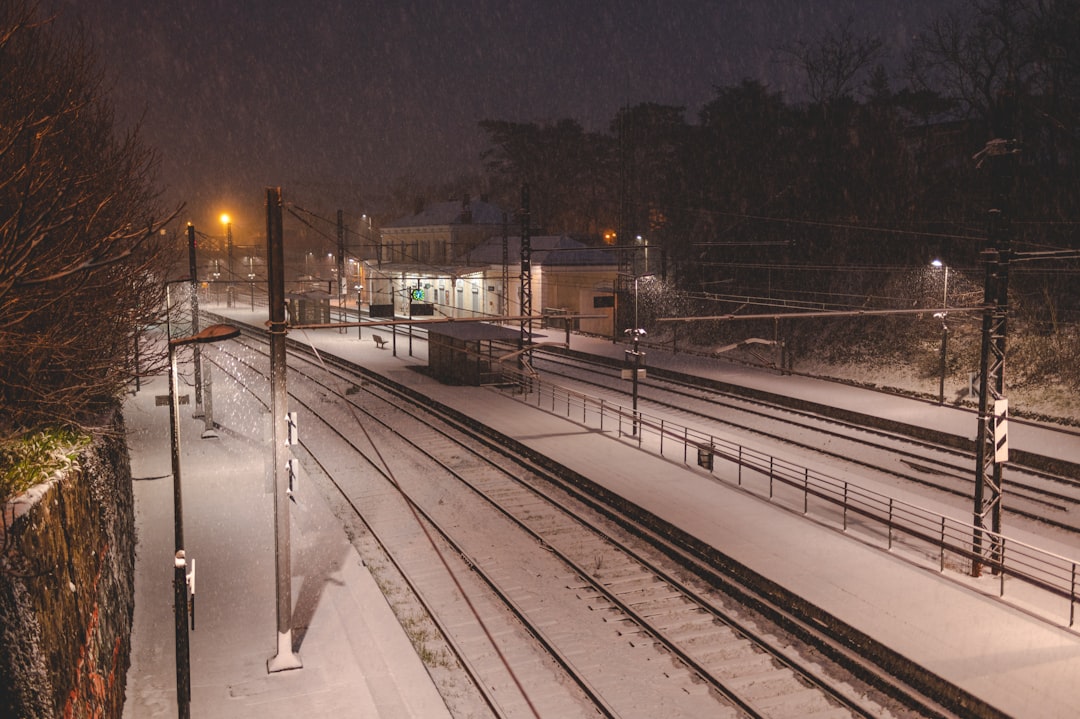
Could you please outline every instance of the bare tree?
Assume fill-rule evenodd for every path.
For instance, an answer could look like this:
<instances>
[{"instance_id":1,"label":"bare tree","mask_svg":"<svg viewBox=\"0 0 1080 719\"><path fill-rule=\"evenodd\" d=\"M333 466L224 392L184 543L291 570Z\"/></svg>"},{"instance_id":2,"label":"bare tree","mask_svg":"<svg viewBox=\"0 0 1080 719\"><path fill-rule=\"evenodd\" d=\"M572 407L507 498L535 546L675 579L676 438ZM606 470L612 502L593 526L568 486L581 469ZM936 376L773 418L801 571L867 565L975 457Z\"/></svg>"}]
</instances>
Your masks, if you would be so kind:
<instances>
[{"instance_id":1,"label":"bare tree","mask_svg":"<svg viewBox=\"0 0 1080 719\"><path fill-rule=\"evenodd\" d=\"M81 33L62 31L51 18L42 18L36 5L22 0L0 4L0 430L1 434L45 423L78 424L87 422L120 394L132 376L131 349L140 328L156 319L162 305L167 257L175 244L167 242L160 231L176 215L161 210L152 180L157 160L133 132L117 136L110 106L91 52Z\"/></svg>"},{"instance_id":2,"label":"bare tree","mask_svg":"<svg viewBox=\"0 0 1080 719\"><path fill-rule=\"evenodd\" d=\"M790 57L793 64L805 74L808 94L814 104L828 104L845 98L852 99L860 85L867 81L866 75L876 64L882 56L882 40L871 36L857 36L853 29L853 19L849 18L838 26L835 32L825 35L814 43L801 42L782 48L782 52Z\"/></svg>"},{"instance_id":3,"label":"bare tree","mask_svg":"<svg viewBox=\"0 0 1080 719\"><path fill-rule=\"evenodd\" d=\"M969 118L987 120L1001 95L1019 96L1034 77L1038 67L1035 38L1032 33L1038 7L1047 4L1037 0L972 0L962 11L946 15L930 25L915 46L908 60L908 73L914 89L934 89L956 100L962 115Z\"/></svg>"}]
</instances>

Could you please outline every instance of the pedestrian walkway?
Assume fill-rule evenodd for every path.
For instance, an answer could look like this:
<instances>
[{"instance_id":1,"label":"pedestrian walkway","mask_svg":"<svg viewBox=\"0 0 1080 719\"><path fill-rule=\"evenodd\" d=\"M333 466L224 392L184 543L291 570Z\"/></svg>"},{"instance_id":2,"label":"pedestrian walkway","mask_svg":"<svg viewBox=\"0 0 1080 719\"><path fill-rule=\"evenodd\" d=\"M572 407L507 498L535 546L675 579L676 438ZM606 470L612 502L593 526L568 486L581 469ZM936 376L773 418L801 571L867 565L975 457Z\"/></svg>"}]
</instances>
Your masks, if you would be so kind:
<instances>
[{"instance_id":1,"label":"pedestrian walkway","mask_svg":"<svg viewBox=\"0 0 1080 719\"><path fill-rule=\"evenodd\" d=\"M234 384L218 378L214 385L220 439L200 439L203 422L191 418L192 405L181 407L181 469L186 552L196 563L195 630L190 633L191 716L206 719L294 719L304 717L450 718L447 707L377 584L348 541L341 524L317 492L306 492L303 501L292 505L293 637L304 667L269 675L266 663L277 647L273 506L263 438L266 417L232 396ZM125 402L124 411L135 489L137 538L136 589L132 664L128 674L124 718L177 717L173 599L173 493L168 414L166 377L145 379L139 392Z\"/></svg>"}]
</instances>

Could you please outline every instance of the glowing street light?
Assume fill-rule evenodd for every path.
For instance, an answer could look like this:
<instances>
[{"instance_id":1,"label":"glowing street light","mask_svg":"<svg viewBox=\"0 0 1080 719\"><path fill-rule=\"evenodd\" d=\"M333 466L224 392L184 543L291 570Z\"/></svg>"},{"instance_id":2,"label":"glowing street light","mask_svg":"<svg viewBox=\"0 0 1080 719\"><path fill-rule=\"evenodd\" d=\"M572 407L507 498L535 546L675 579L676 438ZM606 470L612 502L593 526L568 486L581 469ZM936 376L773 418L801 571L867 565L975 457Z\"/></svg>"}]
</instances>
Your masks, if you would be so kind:
<instances>
[{"instance_id":1,"label":"glowing street light","mask_svg":"<svg viewBox=\"0 0 1080 719\"><path fill-rule=\"evenodd\" d=\"M180 459L180 434L178 400L178 378L176 354L176 347L217 342L237 337L240 333L239 329L230 325L216 324L190 336L168 340L170 425L171 431L171 453L174 499L174 601L176 666L178 713L179 719L190 719L190 662L188 624L188 579L187 562L184 548Z\"/></svg>"}]
</instances>

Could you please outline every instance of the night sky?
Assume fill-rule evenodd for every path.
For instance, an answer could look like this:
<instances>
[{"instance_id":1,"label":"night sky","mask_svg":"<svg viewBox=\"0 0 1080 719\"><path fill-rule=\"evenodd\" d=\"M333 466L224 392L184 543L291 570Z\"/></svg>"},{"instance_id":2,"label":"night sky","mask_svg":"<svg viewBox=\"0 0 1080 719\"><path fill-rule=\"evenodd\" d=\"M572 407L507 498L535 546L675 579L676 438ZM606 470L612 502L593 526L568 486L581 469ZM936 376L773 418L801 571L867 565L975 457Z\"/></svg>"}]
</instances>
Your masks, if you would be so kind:
<instances>
[{"instance_id":1,"label":"night sky","mask_svg":"<svg viewBox=\"0 0 1080 719\"><path fill-rule=\"evenodd\" d=\"M347 213L377 212L391 184L404 178L444 180L476 169L487 140L476 125L482 119L543 122L570 116L589 130L604 130L622 105L651 102L685 106L689 123L718 86L733 85L750 76L793 99L800 97L800 81L776 50L787 43L810 42L850 16L857 32L879 34L897 65L902 50L936 12L961 4L958 0L567 0L179 0L54 0L68 16L82 14L98 47L122 125L141 118L144 139L161 153L160 183L169 204L187 203L182 219L219 233L218 214L230 211L239 236L264 230L264 187L279 184L296 204L345 209Z\"/></svg>"}]
</instances>

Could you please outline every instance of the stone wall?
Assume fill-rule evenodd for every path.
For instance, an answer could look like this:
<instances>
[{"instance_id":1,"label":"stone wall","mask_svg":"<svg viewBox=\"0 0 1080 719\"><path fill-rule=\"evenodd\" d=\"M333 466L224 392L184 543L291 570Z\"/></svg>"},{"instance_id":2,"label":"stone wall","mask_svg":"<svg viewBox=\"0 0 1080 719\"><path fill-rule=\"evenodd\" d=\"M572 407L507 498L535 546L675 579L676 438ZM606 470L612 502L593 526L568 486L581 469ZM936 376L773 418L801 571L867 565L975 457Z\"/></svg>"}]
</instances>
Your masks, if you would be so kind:
<instances>
[{"instance_id":1,"label":"stone wall","mask_svg":"<svg viewBox=\"0 0 1080 719\"><path fill-rule=\"evenodd\" d=\"M130 637L134 598L134 508L129 459L123 435L122 417L117 413L109 436L98 439L80 455L79 469L37 487L8 503L3 509L8 529L3 545L7 566L0 573L0 717L120 719L122 712L127 669L130 662Z\"/></svg>"}]
</instances>

